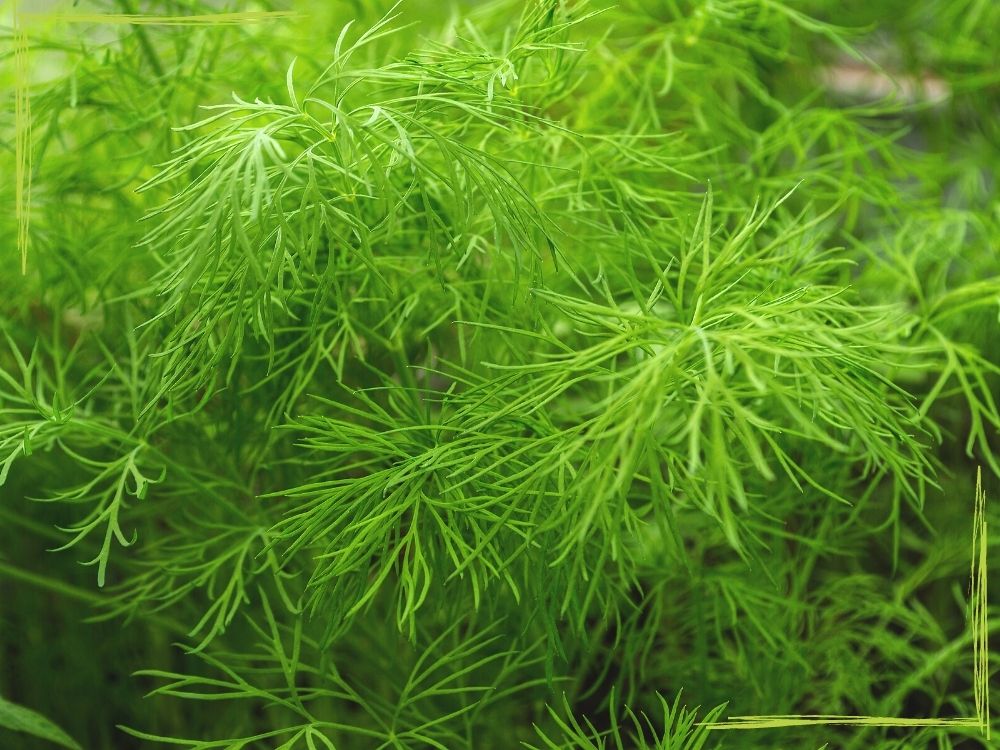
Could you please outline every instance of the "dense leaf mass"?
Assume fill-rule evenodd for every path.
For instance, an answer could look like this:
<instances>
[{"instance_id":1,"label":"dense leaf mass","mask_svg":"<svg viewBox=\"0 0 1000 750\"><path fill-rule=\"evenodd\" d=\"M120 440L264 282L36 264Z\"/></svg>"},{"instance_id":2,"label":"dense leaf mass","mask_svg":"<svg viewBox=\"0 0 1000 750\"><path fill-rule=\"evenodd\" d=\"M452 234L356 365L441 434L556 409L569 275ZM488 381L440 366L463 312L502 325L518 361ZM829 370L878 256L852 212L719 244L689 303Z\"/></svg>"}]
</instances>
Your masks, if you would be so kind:
<instances>
[{"instance_id":1,"label":"dense leaf mass","mask_svg":"<svg viewBox=\"0 0 1000 750\"><path fill-rule=\"evenodd\" d=\"M450 749L991 748L976 727L900 728L813 726L727 733L708 726L725 715L777 714L969 717L980 707L967 588L976 466L995 496L1000 428L1000 4L982 0L667 0L309 1L93 0L72 4L63 20L7 15L4 87L0 252L0 746L219 750ZM73 22L72 13L195 14L278 10L296 15L187 27ZM986 604L980 625L997 630L997 607Z\"/></svg>"}]
</instances>

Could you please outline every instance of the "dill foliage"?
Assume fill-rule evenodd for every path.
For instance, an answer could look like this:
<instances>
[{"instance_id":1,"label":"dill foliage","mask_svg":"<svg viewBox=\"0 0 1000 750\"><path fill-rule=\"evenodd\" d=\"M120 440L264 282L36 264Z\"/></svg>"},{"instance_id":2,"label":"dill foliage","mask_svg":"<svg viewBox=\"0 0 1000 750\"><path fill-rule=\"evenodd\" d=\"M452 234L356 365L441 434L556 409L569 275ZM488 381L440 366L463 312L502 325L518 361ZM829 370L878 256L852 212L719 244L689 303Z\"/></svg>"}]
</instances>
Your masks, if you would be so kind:
<instances>
[{"instance_id":1,"label":"dill foliage","mask_svg":"<svg viewBox=\"0 0 1000 750\"><path fill-rule=\"evenodd\" d=\"M300 11L270 22L182 27L33 23L30 38L31 216L24 276L13 210L0 216L0 638L0 741L12 747L249 749L444 748L927 748L988 747L973 728L796 727L755 732L713 732L707 724L728 714L838 714L943 718L976 714L967 576L974 466L996 487L1000 380L1000 78L996 68L1000 5L979 0L836 2L829 0L503 0L458 4L315 1L225 9ZM87 10L170 15L218 12L196 0L94 3ZM14 144L13 106L0 113L6 143ZM9 144L0 161L13 176L16 154ZM997 627L995 603L981 617L990 631ZM13 99L13 67L0 72Z\"/></svg>"}]
</instances>

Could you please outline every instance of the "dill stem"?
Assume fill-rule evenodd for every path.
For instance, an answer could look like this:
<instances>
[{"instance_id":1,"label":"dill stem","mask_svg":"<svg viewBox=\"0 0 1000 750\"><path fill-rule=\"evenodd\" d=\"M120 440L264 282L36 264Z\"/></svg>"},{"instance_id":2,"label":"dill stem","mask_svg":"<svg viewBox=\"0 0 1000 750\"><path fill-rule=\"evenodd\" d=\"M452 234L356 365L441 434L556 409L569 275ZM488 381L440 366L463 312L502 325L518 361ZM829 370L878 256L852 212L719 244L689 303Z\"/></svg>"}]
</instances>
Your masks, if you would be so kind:
<instances>
[{"instance_id":1,"label":"dill stem","mask_svg":"<svg viewBox=\"0 0 1000 750\"><path fill-rule=\"evenodd\" d=\"M67 583L63 581L57 580L4 563L0 561L0 575L27 583L39 588L45 589L77 600L95 604L103 603L103 597Z\"/></svg>"},{"instance_id":2,"label":"dill stem","mask_svg":"<svg viewBox=\"0 0 1000 750\"><path fill-rule=\"evenodd\" d=\"M162 78L164 74L164 68L157 54L150 41L145 29L138 25L134 25L134 31L141 47L144 55L158 78ZM121 8L124 13L131 15L138 15L138 14L131 0L117 0L117 3Z\"/></svg>"},{"instance_id":3,"label":"dill stem","mask_svg":"<svg viewBox=\"0 0 1000 750\"><path fill-rule=\"evenodd\" d=\"M103 604L106 599L102 596L65 582L51 578L4 563L0 561L0 576L15 580L80 601L95 605ZM177 635L184 636L188 634L186 628L172 619L156 614L145 614L142 619L148 622L163 627Z\"/></svg>"}]
</instances>

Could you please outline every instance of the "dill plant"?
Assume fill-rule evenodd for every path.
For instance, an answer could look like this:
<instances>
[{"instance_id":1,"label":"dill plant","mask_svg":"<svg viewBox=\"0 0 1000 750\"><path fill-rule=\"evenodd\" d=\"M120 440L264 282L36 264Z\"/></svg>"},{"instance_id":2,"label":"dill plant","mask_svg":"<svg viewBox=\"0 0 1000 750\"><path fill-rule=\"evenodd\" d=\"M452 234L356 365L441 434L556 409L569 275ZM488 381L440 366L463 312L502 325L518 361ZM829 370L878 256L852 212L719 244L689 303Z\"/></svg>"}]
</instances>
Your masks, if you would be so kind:
<instances>
[{"instance_id":1,"label":"dill plant","mask_svg":"<svg viewBox=\"0 0 1000 750\"><path fill-rule=\"evenodd\" d=\"M988 747L973 730L803 727L748 733L713 732L705 725L725 714L777 713L966 716L974 713L970 627L964 619L972 467L996 486L1000 339L997 50L998 6L976 0L855 3L756 0L579 2L499 0L450 8L412 0L401 3L295 3L302 16L253 27L33 27L31 59L57 72L31 79L32 205L27 274L0 274L0 508L3 659L0 712L8 746L251 748L527 748ZM835 89L854 66L912 93L908 99ZM151 0L145 14L213 12L195 1ZM6 269L19 265L13 214L0 219ZM137 12L129 3L92 3L97 12ZM942 103L926 95L928 75L949 93Z\"/></svg>"}]
</instances>

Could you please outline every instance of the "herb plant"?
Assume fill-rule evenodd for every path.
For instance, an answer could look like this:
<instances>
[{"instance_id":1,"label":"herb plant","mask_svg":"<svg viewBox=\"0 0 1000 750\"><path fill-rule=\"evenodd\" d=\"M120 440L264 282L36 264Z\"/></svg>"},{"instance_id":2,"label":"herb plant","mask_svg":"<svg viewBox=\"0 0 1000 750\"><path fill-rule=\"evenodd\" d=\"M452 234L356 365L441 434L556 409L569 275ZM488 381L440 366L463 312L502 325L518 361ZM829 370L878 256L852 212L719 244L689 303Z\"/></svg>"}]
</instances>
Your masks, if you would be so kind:
<instances>
[{"instance_id":1,"label":"herb plant","mask_svg":"<svg viewBox=\"0 0 1000 750\"><path fill-rule=\"evenodd\" d=\"M472 3L330 1L211 5L195 0L90 1L60 11L178 16L219 12L295 10L293 17L192 27L36 21L26 27L30 121L3 109L3 201L15 205L15 131L28 132L29 229L22 247L13 209L0 217L0 638L0 739L4 747L255 749L582 748L991 748L979 729L802 726L752 732L715 732L711 723L732 714L974 716L980 704L967 588L976 467L995 497L1000 377L1000 47L1000 5L980 0L833 2L829 0L494 0ZM985 602L981 625L998 629L996 603ZM0 71L13 100L15 65Z\"/></svg>"}]
</instances>

